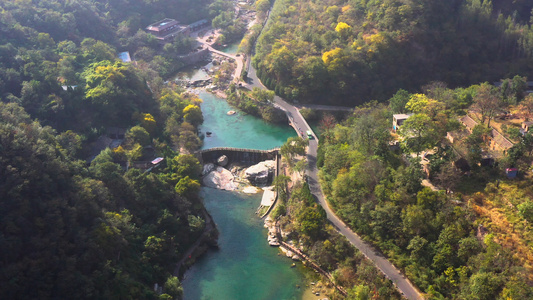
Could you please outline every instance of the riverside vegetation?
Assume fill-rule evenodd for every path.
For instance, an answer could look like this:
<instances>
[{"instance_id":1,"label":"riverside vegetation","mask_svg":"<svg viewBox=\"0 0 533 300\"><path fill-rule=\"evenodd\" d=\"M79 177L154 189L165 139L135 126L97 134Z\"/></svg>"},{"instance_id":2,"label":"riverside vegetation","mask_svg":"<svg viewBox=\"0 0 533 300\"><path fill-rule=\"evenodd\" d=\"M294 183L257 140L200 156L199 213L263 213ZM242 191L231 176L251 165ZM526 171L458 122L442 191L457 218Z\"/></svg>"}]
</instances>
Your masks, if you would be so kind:
<instances>
[{"instance_id":1,"label":"riverside vegetation","mask_svg":"<svg viewBox=\"0 0 533 300\"><path fill-rule=\"evenodd\" d=\"M0 0L0 196L0 242L2 249L0 256L0 299L97 298L120 299L175 299L181 297L181 284L173 274L175 264L206 228L205 210L198 196L200 167L198 161L188 153L200 147L201 142L196 133L203 119L197 97L185 94L179 88L165 84L163 79L179 67L177 55L190 51L191 39L177 39L161 48L156 39L142 31L145 26L166 16L173 16L185 23L224 14L228 1L195 0L151 1L54 1L12 1ZM101 151L99 143L117 129L126 133L121 146ZM135 168L135 161L150 160L158 156L166 158L158 167L149 172ZM129 50L136 60L136 65L119 62L116 52ZM153 291L156 283L162 287L163 294ZM85 161L97 155L88 167Z\"/></svg>"}]
</instances>

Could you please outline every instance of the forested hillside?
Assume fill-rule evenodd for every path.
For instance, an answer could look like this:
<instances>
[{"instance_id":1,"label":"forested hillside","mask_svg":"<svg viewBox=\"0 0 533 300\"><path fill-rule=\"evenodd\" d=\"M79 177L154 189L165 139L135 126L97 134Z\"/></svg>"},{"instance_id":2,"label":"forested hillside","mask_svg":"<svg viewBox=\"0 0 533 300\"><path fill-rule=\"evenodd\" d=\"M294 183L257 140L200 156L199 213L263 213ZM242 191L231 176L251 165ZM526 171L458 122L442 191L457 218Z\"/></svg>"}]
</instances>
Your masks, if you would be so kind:
<instances>
[{"instance_id":1,"label":"forested hillside","mask_svg":"<svg viewBox=\"0 0 533 300\"><path fill-rule=\"evenodd\" d=\"M531 178L528 170L532 160L533 139L531 133L520 135L505 157L498 159L497 166L481 164L483 152L488 150L483 121L466 140L464 158L458 151L459 145L445 139L448 132L463 128L457 119L472 102L475 108L490 94L498 101L516 104L516 98L502 89L483 84L466 88L448 89L441 85L427 86L424 94L410 94L402 89L390 99L388 107L375 101L359 107L347 121L336 125L323 126L317 158L323 189L336 213L352 228L378 248L398 267L431 299L532 299L533 289L530 284L531 272L530 236L531 230ZM391 133L392 113L414 113L402 125L397 133ZM507 167L519 167L524 177L519 180L508 179L503 175ZM443 190L435 191L422 185L423 176L427 174L432 182ZM465 173L457 162L462 159L471 167ZM524 105L533 99L528 95L519 105ZM399 140L399 147L392 146L394 140ZM513 106L500 104L507 109ZM422 159L425 166L423 174Z\"/></svg>"},{"instance_id":2,"label":"forested hillside","mask_svg":"<svg viewBox=\"0 0 533 300\"><path fill-rule=\"evenodd\" d=\"M65 143L64 135L59 135L52 129L35 122L16 103L0 104L0 212L2 216L0 223L1 252L0 257L0 299L148 299L158 297L153 291L153 283L165 284L165 292L176 298L180 293L179 281L171 276L175 263L188 247L202 232L204 225L202 208L193 192L180 197L173 187L184 176L197 176L199 162L186 164L187 156L179 156L169 162L169 170L158 174L146 173L133 168L125 173L113 159L117 155L109 149L99 155L88 170L83 162L74 160L69 154L70 143Z\"/></svg>"},{"instance_id":3,"label":"forested hillside","mask_svg":"<svg viewBox=\"0 0 533 300\"><path fill-rule=\"evenodd\" d=\"M386 100L400 88L415 92L420 90L421 86L433 81L446 82L450 87L462 86L487 81L491 82L518 74L525 76L531 75L533 59L533 31L530 27L530 13L533 5L527 1L498 0L493 4L488 0L419 1L409 0L368 1L364 0L329 0L323 1L301 0L293 1L279 0L275 3L269 25L260 37L254 63L263 82L284 97L305 102L327 102L345 105L357 105L373 99Z\"/></svg>"},{"instance_id":4,"label":"forested hillside","mask_svg":"<svg viewBox=\"0 0 533 300\"><path fill-rule=\"evenodd\" d=\"M200 168L197 159L187 153L202 145L196 133L203 120L198 97L185 94L177 87L165 84L163 78L180 66L176 61L177 54L187 51L192 44L189 39L178 39L164 47L142 30L149 24L166 17L175 18L185 25L203 18L214 18L227 8L226 1L196 0L126 1L0 0L0 215L0 299L175 299L181 296L181 283L172 275L176 262L206 229L206 213L198 197ZM136 60L136 64L124 63L116 57L119 51L129 51ZM112 135L122 135L121 145L112 149L103 147ZM157 168L148 170L144 165L156 157L164 158ZM163 287L163 296L153 291L156 283Z\"/></svg>"}]
</instances>

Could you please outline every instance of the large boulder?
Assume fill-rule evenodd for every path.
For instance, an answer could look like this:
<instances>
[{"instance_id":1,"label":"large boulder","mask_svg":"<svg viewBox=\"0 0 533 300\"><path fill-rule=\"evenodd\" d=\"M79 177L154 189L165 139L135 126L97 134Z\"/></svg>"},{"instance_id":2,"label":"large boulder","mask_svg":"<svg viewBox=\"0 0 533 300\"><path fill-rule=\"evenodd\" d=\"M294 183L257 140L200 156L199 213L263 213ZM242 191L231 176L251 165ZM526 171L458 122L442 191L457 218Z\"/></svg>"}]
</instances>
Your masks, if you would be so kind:
<instances>
[{"instance_id":1,"label":"large boulder","mask_svg":"<svg viewBox=\"0 0 533 300\"><path fill-rule=\"evenodd\" d=\"M220 166L225 167L228 163L228 157L225 155L220 156L217 160L217 164Z\"/></svg>"},{"instance_id":2,"label":"large boulder","mask_svg":"<svg viewBox=\"0 0 533 300\"><path fill-rule=\"evenodd\" d=\"M203 166L202 172L202 176L204 176L209 173L213 171L214 169L215 171L215 165L212 163L208 163Z\"/></svg>"},{"instance_id":3,"label":"large boulder","mask_svg":"<svg viewBox=\"0 0 533 300\"><path fill-rule=\"evenodd\" d=\"M269 178L271 178L274 171L275 165L275 161L271 160L267 160L269 161L264 161L250 167L245 170L245 178L255 185L267 185Z\"/></svg>"},{"instance_id":4,"label":"large boulder","mask_svg":"<svg viewBox=\"0 0 533 300\"><path fill-rule=\"evenodd\" d=\"M234 177L232 173L228 170L222 167L218 167L203 178L203 182L205 186L218 189L227 190L231 191L236 190L238 185L234 181Z\"/></svg>"}]
</instances>

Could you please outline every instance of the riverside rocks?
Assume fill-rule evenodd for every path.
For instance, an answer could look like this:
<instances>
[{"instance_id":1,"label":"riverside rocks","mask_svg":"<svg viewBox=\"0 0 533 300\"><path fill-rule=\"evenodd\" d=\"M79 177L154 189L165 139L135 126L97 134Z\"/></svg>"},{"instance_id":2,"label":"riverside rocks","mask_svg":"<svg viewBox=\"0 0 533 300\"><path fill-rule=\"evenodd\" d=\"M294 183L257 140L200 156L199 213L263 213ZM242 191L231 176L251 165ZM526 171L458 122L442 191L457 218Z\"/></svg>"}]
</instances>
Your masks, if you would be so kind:
<instances>
[{"instance_id":1,"label":"riverside rocks","mask_svg":"<svg viewBox=\"0 0 533 300\"><path fill-rule=\"evenodd\" d=\"M260 163L245 169L237 165L228 165L228 156L222 155L217 160L215 164L211 163L205 164L202 169L202 173L203 177L202 181L205 186L213 188L233 191L238 189L240 183L247 185L248 182L254 185L265 186L272 177L275 166L275 161L269 160L261 162ZM261 191L253 186L249 186L242 190L246 193L255 193ZM223 165L228 167L228 169L224 168Z\"/></svg>"},{"instance_id":2,"label":"riverside rocks","mask_svg":"<svg viewBox=\"0 0 533 300\"><path fill-rule=\"evenodd\" d=\"M268 235L267 240L270 246L272 246L279 247L280 245L276 232L275 224L272 220L270 216L269 216L265 219L264 223L264 227L267 228L268 228Z\"/></svg>"},{"instance_id":3,"label":"riverside rocks","mask_svg":"<svg viewBox=\"0 0 533 300\"><path fill-rule=\"evenodd\" d=\"M228 163L228 157L225 155L220 156L217 160L217 164L220 166L225 167Z\"/></svg>"},{"instance_id":4,"label":"riverside rocks","mask_svg":"<svg viewBox=\"0 0 533 300\"><path fill-rule=\"evenodd\" d=\"M232 191L237 189L237 185L234 181L234 177L232 173L228 170L220 166L215 169L217 170L212 171L205 176L204 175L203 181L204 185L208 187Z\"/></svg>"},{"instance_id":5,"label":"riverside rocks","mask_svg":"<svg viewBox=\"0 0 533 300\"><path fill-rule=\"evenodd\" d=\"M215 171L215 165L212 163L208 163L204 165L202 171L202 176L204 176L209 173L213 171L214 169Z\"/></svg>"},{"instance_id":6,"label":"riverside rocks","mask_svg":"<svg viewBox=\"0 0 533 300\"><path fill-rule=\"evenodd\" d=\"M250 181L253 185L266 185L274 170L275 166L275 161L271 160L267 160L259 163L250 167L246 169L245 173L246 179Z\"/></svg>"}]
</instances>

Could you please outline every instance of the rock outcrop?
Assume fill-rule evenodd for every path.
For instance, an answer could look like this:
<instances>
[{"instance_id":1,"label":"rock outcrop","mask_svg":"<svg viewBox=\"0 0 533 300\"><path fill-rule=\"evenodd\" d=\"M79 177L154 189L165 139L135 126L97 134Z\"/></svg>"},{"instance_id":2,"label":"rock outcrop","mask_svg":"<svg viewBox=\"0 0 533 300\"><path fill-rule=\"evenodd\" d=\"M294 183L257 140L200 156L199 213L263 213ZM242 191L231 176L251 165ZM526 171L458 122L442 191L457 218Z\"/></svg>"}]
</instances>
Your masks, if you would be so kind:
<instances>
[{"instance_id":1,"label":"rock outcrop","mask_svg":"<svg viewBox=\"0 0 533 300\"><path fill-rule=\"evenodd\" d=\"M209 173L213 171L214 169L215 171L215 165L212 163L208 163L203 166L202 172L202 176L204 176Z\"/></svg>"},{"instance_id":2,"label":"rock outcrop","mask_svg":"<svg viewBox=\"0 0 533 300\"><path fill-rule=\"evenodd\" d=\"M220 166L225 167L228 163L228 157L225 155L220 156L217 160L217 164Z\"/></svg>"},{"instance_id":3,"label":"rock outcrop","mask_svg":"<svg viewBox=\"0 0 533 300\"><path fill-rule=\"evenodd\" d=\"M245 173L246 179L250 181L253 185L266 185L271 177L274 171L275 165L275 161L271 160L267 160L259 163L250 167L246 169Z\"/></svg>"},{"instance_id":4,"label":"rock outcrop","mask_svg":"<svg viewBox=\"0 0 533 300\"><path fill-rule=\"evenodd\" d=\"M228 170L222 167L218 167L209 173L203 178L203 182L205 186L213 188L227 190L232 191L237 189L238 185L234 181L234 177L232 173Z\"/></svg>"}]
</instances>

